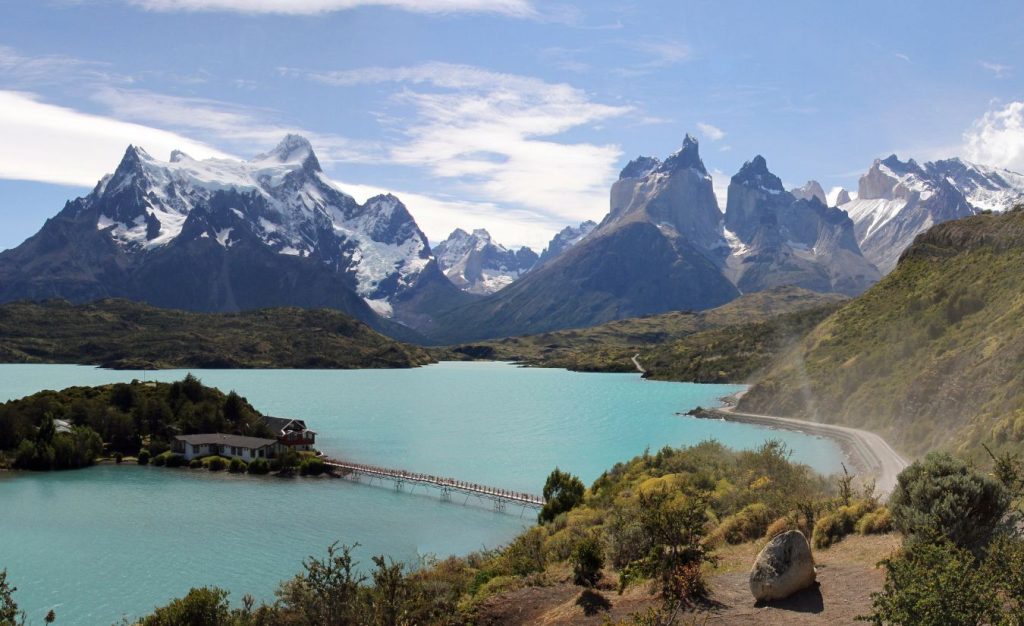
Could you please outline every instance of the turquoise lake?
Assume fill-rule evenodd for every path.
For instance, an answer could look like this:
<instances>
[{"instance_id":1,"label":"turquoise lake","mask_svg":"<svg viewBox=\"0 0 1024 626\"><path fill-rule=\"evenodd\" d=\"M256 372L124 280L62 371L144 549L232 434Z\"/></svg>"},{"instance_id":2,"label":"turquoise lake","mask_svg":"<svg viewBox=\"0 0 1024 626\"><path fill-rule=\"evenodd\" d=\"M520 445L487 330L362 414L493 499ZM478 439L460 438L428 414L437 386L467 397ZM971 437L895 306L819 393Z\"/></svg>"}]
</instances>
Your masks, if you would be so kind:
<instances>
[{"instance_id":1,"label":"turquoise lake","mask_svg":"<svg viewBox=\"0 0 1024 626\"><path fill-rule=\"evenodd\" d=\"M441 557L501 546L533 521L533 510L495 512L485 503L441 502L436 492L420 489L411 494L345 480L255 478L186 470L108 465L72 472L0 475L0 564L18 590L15 598L35 624L53 607L61 624L107 624L146 612L197 585L217 585L230 591L236 604L245 592L270 601L277 583L299 571L304 557L323 554L330 542L360 543L356 554L364 564L377 553L414 564L429 554ZM590 374L551 369L527 369L499 363L446 363L410 370L193 370L205 384L239 392L264 414L303 418L318 434L318 447L331 456L463 479L538 494L548 473L557 465L590 482L611 465L650 450L717 439L735 448L751 448L770 438L783 439L793 450L793 458L828 474L840 470L841 452L831 441L791 432L677 416L698 405L709 406L741 387L645 381L633 374ZM60 365L0 365L0 402L46 389L141 379L171 381L184 377L186 371L133 372Z\"/></svg>"}]
</instances>

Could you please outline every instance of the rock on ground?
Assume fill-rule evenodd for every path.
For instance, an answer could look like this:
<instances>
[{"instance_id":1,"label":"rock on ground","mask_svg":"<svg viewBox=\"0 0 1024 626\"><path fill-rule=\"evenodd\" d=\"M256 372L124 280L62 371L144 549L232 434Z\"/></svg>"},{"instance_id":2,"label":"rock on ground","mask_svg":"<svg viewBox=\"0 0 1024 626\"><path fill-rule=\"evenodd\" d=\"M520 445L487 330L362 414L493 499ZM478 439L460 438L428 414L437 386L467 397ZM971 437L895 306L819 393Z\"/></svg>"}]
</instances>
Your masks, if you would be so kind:
<instances>
[{"instance_id":1,"label":"rock on ground","mask_svg":"<svg viewBox=\"0 0 1024 626\"><path fill-rule=\"evenodd\" d=\"M815 583L816 575L811 549L805 536L801 532L793 530L777 535L758 554L749 577L750 590L757 602L783 599Z\"/></svg>"}]
</instances>

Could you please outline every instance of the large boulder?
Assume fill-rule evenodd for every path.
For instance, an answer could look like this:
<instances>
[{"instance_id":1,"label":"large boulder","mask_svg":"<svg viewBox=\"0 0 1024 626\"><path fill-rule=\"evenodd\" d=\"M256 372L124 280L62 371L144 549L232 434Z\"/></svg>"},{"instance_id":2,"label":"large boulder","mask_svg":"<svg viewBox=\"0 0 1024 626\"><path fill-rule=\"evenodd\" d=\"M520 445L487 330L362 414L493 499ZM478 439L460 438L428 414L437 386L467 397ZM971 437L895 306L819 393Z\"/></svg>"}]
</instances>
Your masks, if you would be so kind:
<instances>
[{"instance_id":1,"label":"large boulder","mask_svg":"<svg viewBox=\"0 0 1024 626\"><path fill-rule=\"evenodd\" d=\"M760 552L752 568L749 579L750 590L757 602L783 599L814 584L816 580L816 574L810 546L805 536L799 531L793 530L776 535Z\"/></svg>"}]
</instances>

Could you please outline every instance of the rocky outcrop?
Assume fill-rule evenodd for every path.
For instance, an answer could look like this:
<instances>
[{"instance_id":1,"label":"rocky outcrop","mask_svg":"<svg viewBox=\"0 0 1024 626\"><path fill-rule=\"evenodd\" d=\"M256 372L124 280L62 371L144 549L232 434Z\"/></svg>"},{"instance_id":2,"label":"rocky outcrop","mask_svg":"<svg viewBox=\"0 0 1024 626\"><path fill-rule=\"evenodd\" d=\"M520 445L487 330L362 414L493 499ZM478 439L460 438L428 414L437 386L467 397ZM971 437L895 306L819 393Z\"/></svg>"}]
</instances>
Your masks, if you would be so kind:
<instances>
[{"instance_id":1,"label":"rocky outcrop","mask_svg":"<svg viewBox=\"0 0 1024 626\"><path fill-rule=\"evenodd\" d=\"M700 159L697 141L687 135L680 150L664 160L642 156L626 166L612 189L609 212L600 225L564 252L536 268L505 289L485 299L449 312L431 331L439 342L459 342L588 326L621 318L683 309L700 310L724 304L739 294L722 272L722 262L729 250L721 231L721 215L713 190L711 178Z\"/></svg>"},{"instance_id":2,"label":"rocky outcrop","mask_svg":"<svg viewBox=\"0 0 1024 626\"><path fill-rule=\"evenodd\" d=\"M822 292L837 292L852 296L861 293L880 278L879 272L862 254L856 241L853 223L844 211L830 207L819 197L820 185L803 200L785 191L779 178L771 173L764 158L757 156L743 165L730 182L724 225L731 252L725 263L727 274L743 293L791 285Z\"/></svg>"},{"instance_id":3,"label":"rocky outcrop","mask_svg":"<svg viewBox=\"0 0 1024 626\"><path fill-rule=\"evenodd\" d=\"M849 191L842 187L837 193L835 202L833 206L840 206L845 204L851 201L852 199Z\"/></svg>"},{"instance_id":4,"label":"rocky outcrop","mask_svg":"<svg viewBox=\"0 0 1024 626\"><path fill-rule=\"evenodd\" d=\"M700 158L698 141L687 134L681 148L663 161L650 157L640 157L629 163L622 171L619 178L612 186L610 197L610 211L598 228L598 232L610 230L625 222L638 220L650 222L673 232L674 236L684 237L692 244L711 254L723 254L726 247L720 228L722 216L713 189L711 178Z\"/></svg>"},{"instance_id":5,"label":"rocky outcrop","mask_svg":"<svg viewBox=\"0 0 1024 626\"><path fill-rule=\"evenodd\" d=\"M754 563L749 576L750 590L756 602L764 602L783 599L816 583L816 574L810 546L806 538L800 531L792 530L775 536L759 553Z\"/></svg>"}]
</instances>

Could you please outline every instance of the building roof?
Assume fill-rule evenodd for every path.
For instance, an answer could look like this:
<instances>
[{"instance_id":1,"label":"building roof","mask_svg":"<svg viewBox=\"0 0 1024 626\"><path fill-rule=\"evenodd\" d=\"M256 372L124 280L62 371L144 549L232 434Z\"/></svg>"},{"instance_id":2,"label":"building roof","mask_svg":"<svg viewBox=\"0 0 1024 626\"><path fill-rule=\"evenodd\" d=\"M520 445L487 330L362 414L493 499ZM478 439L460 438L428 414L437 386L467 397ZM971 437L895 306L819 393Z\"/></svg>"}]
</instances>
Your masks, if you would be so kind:
<instances>
[{"instance_id":1,"label":"building roof","mask_svg":"<svg viewBox=\"0 0 1024 626\"><path fill-rule=\"evenodd\" d=\"M314 434L316 433L309 430L304 421L300 419L275 417L264 415L262 419L269 429L276 434L284 434L285 430L297 430L301 432L308 431Z\"/></svg>"},{"instance_id":2,"label":"building roof","mask_svg":"<svg viewBox=\"0 0 1024 626\"><path fill-rule=\"evenodd\" d=\"M215 444L256 449L270 445L276 444L277 440L254 437L217 433L210 433L206 434L198 434L175 436L176 440L185 442L191 445L202 445Z\"/></svg>"}]
</instances>

